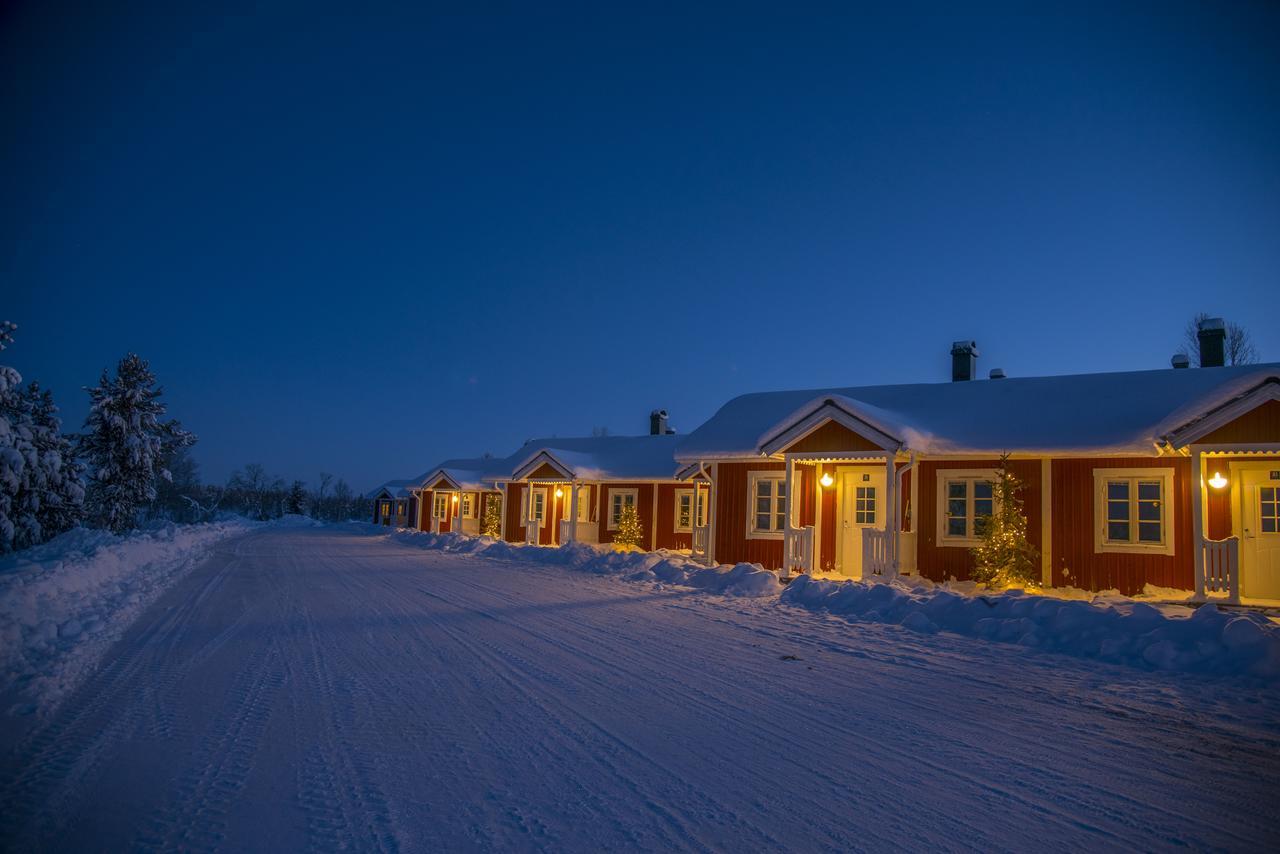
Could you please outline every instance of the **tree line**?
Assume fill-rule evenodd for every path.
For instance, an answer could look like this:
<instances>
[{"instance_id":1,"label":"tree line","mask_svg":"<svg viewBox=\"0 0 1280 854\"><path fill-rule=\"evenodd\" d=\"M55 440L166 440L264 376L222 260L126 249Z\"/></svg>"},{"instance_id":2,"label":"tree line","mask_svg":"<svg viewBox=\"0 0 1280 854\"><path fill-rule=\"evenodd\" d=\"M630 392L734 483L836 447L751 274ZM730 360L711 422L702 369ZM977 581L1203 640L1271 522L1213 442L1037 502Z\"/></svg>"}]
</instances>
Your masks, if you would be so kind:
<instances>
[{"instance_id":1,"label":"tree line","mask_svg":"<svg viewBox=\"0 0 1280 854\"><path fill-rule=\"evenodd\" d=\"M368 517L371 507L343 481L321 472L315 491L299 480L288 484L254 463L234 472L225 485L203 484L190 450L198 438L174 419L167 419L162 390L146 361L131 352L120 360L113 375L104 369L97 385L85 388L91 404L81 433L65 433L51 393L34 381L25 383L16 368L0 365L0 554L37 545L80 524L122 533L150 521L203 522L228 513L266 520L293 512L333 521ZM0 352L14 345L15 324L0 321Z\"/></svg>"}]
</instances>

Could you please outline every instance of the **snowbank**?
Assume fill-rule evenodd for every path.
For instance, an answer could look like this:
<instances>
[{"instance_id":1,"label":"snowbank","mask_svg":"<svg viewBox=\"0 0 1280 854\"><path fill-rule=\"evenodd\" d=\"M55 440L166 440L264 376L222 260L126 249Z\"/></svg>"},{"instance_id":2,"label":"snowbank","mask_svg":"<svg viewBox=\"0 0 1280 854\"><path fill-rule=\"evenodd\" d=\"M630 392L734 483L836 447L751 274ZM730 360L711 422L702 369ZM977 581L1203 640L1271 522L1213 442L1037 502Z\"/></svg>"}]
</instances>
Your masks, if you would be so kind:
<instances>
[{"instance_id":1,"label":"snowbank","mask_svg":"<svg viewBox=\"0 0 1280 854\"><path fill-rule=\"evenodd\" d=\"M554 548L530 547L484 537L472 537L456 533L437 534L400 531L390 535L398 541L422 548L519 560L528 563L561 566L592 574L617 576L632 581L658 582L686 586L721 595L741 597L762 597L778 595L782 588L777 572L763 569L760 565L743 563L732 567L725 566L707 567L679 554L664 552L622 552L579 543Z\"/></svg>"},{"instance_id":2,"label":"snowbank","mask_svg":"<svg viewBox=\"0 0 1280 854\"><path fill-rule=\"evenodd\" d=\"M918 633L948 632L1052 652L1150 669L1259 676L1270 679L1280 676L1280 627L1260 613L1220 610L1212 603L1193 609L1179 605L1160 607L1114 595L1087 600L1025 594L1017 590L988 594L973 582L938 585L919 579L904 579L890 584L799 577L784 589L775 573L754 564L706 567L682 555L663 552L615 552L579 543L553 548L516 545L489 538L401 531L389 535L400 542L423 548L519 560L526 563L561 566L631 580L681 585L723 595L761 598L778 595L784 604L842 616L848 620L895 624Z\"/></svg>"},{"instance_id":3,"label":"snowbank","mask_svg":"<svg viewBox=\"0 0 1280 854\"><path fill-rule=\"evenodd\" d=\"M781 602L857 620L899 624L913 631L925 633L943 631L1115 663L1166 670L1269 676L1280 675L1280 628L1261 614L1223 612L1210 603L1192 611L1189 617L1171 616L1144 602L1099 601L1094 603L1025 594L1018 590L975 596L927 586L825 581L802 576L791 583L781 595Z\"/></svg>"},{"instance_id":4,"label":"snowbank","mask_svg":"<svg viewBox=\"0 0 1280 854\"><path fill-rule=\"evenodd\" d=\"M123 536L78 527L39 546L0 559L0 693L21 685L31 705L20 712L51 707L95 667L100 657L138 615L168 587L206 555L215 543L258 526L239 519L198 525L171 525Z\"/></svg>"}]
</instances>

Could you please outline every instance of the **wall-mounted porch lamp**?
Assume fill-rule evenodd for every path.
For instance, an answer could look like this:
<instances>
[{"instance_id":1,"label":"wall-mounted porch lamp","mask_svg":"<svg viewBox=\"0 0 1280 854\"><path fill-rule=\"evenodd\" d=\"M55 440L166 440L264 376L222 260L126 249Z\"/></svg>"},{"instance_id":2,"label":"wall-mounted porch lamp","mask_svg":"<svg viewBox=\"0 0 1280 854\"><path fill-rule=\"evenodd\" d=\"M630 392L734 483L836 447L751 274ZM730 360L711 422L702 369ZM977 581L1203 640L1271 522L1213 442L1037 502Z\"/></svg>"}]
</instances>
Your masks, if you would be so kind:
<instances>
[{"instance_id":1,"label":"wall-mounted porch lamp","mask_svg":"<svg viewBox=\"0 0 1280 854\"><path fill-rule=\"evenodd\" d=\"M834 480L829 472L824 472L819 481L822 487L827 488L832 487Z\"/></svg>"},{"instance_id":2,"label":"wall-mounted porch lamp","mask_svg":"<svg viewBox=\"0 0 1280 854\"><path fill-rule=\"evenodd\" d=\"M1229 482L1227 478L1223 477L1220 472L1215 471L1212 477L1208 480L1208 484L1215 489L1220 490L1227 486Z\"/></svg>"}]
</instances>

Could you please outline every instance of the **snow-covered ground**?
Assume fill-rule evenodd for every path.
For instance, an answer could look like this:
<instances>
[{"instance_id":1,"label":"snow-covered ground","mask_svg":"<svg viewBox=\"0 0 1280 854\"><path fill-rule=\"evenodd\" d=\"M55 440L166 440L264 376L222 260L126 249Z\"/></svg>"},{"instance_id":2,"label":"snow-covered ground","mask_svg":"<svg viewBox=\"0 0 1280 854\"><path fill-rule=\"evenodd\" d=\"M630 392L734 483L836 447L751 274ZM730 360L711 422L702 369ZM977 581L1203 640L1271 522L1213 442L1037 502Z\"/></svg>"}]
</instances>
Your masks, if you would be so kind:
<instances>
[{"instance_id":1,"label":"snow-covered ground","mask_svg":"<svg viewBox=\"0 0 1280 854\"><path fill-rule=\"evenodd\" d=\"M250 530L254 523L236 520L197 525L166 525L120 537L106 531L76 528L39 546L0 558L0 698L19 701L21 714L49 708L84 678L105 652L151 602L205 556L217 542Z\"/></svg>"},{"instance_id":2,"label":"snow-covered ground","mask_svg":"<svg viewBox=\"0 0 1280 854\"><path fill-rule=\"evenodd\" d=\"M1280 690L1272 678L1251 673L1173 672L1055 652L788 602L759 577L677 579L671 565L608 575L513 554L447 552L353 529L266 529L226 543L146 610L83 686L4 755L0 770L1 847L8 849L438 850L664 850L1073 849L1268 848L1280 834L1273 796L1280 790Z\"/></svg>"}]
</instances>

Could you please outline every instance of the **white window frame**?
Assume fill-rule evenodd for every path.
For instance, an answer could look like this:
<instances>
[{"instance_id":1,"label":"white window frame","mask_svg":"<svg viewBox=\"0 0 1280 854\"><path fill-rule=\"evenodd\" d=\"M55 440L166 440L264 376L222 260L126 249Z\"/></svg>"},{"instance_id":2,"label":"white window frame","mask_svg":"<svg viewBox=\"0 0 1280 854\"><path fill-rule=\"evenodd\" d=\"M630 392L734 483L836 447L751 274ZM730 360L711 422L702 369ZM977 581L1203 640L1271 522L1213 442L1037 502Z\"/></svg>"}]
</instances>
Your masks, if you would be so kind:
<instances>
[{"instance_id":1,"label":"white window frame","mask_svg":"<svg viewBox=\"0 0 1280 854\"><path fill-rule=\"evenodd\" d=\"M751 471L748 477L747 525L746 532L747 539L782 539L785 533L790 496L788 495L779 500L777 484L786 485L786 471ZM780 514L783 518L782 528L759 529L756 525L757 518L756 505L758 484L763 481L775 482L770 493L770 507L769 516L771 520L776 520Z\"/></svg>"},{"instance_id":2,"label":"white window frame","mask_svg":"<svg viewBox=\"0 0 1280 854\"><path fill-rule=\"evenodd\" d=\"M639 505L637 488L611 488L607 489L606 512L606 530L617 530L617 522L615 519L613 511L614 505L614 496L631 496L632 500L632 506L638 514Z\"/></svg>"},{"instance_id":3,"label":"white window frame","mask_svg":"<svg viewBox=\"0 0 1280 854\"><path fill-rule=\"evenodd\" d=\"M591 491L589 486L580 485L577 492L578 500L578 504L574 511L576 518L579 523L590 523L592 507L591 498ZM572 488L569 492L570 498L570 503L572 503Z\"/></svg>"},{"instance_id":4,"label":"white window frame","mask_svg":"<svg viewBox=\"0 0 1280 854\"><path fill-rule=\"evenodd\" d=\"M549 491L546 487L540 488L529 487L522 491L522 505L521 510L522 524L527 524L531 519L530 513L531 509L530 498L533 494L538 494L542 496L542 518L538 519L540 528L546 528L549 514L547 512L547 502L549 498Z\"/></svg>"},{"instance_id":5,"label":"white window frame","mask_svg":"<svg viewBox=\"0 0 1280 854\"><path fill-rule=\"evenodd\" d=\"M1093 495L1094 511L1094 553L1133 553L1175 556L1175 517L1174 469L1170 467L1135 468L1097 468L1093 469L1094 485ZM1107 482L1118 480L1130 481L1130 518L1131 530L1136 533L1138 521L1137 510L1137 481L1161 481L1161 543L1127 542L1112 541L1108 539L1107 522Z\"/></svg>"},{"instance_id":6,"label":"white window frame","mask_svg":"<svg viewBox=\"0 0 1280 854\"><path fill-rule=\"evenodd\" d=\"M469 492L462 492L460 502L460 514L462 519L472 520L477 518L476 501L476 494Z\"/></svg>"},{"instance_id":7,"label":"white window frame","mask_svg":"<svg viewBox=\"0 0 1280 854\"><path fill-rule=\"evenodd\" d=\"M973 511L975 497L972 483L990 481L993 485L992 505L994 514L997 507L994 485L997 479L996 469L969 469L941 468L936 471L935 496L936 524L935 529L937 546L942 547L957 547L970 548L981 543L981 538L972 534L970 521L976 527L976 516ZM948 534L948 506L947 483L953 481L966 481L970 483L966 495L966 530L970 532L962 537Z\"/></svg>"},{"instance_id":8,"label":"white window frame","mask_svg":"<svg viewBox=\"0 0 1280 854\"><path fill-rule=\"evenodd\" d=\"M448 518L448 511L449 497L448 493L441 491L435 491L433 494L433 506L432 513L434 519L443 519ZM444 512L440 512L443 504Z\"/></svg>"},{"instance_id":9,"label":"white window frame","mask_svg":"<svg viewBox=\"0 0 1280 854\"><path fill-rule=\"evenodd\" d=\"M678 533L691 533L695 524L694 489L678 489L673 492L675 496L674 507L673 530ZM688 525L681 525L682 505L687 499L688 505Z\"/></svg>"}]
</instances>

